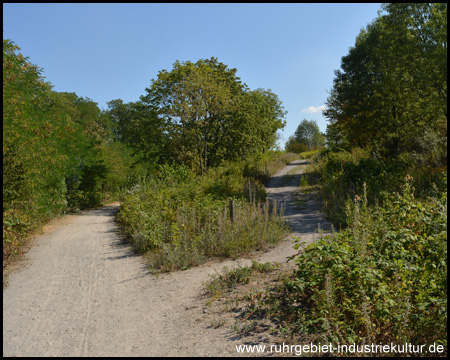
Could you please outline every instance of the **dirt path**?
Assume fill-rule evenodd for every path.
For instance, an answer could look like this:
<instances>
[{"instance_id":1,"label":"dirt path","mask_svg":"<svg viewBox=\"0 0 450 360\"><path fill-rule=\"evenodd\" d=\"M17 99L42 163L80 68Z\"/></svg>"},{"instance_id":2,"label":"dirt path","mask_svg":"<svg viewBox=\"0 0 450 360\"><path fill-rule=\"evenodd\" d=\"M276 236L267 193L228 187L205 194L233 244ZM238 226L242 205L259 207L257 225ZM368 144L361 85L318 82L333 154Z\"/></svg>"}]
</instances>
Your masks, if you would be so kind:
<instances>
[{"instance_id":1,"label":"dirt path","mask_svg":"<svg viewBox=\"0 0 450 360\"><path fill-rule=\"evenodd\" d=\"M130 246L120 238L114 217L119 205L111 205L103 208L85 211L67 218L65 223L46 235L40 236L28 253L24 265L9 276L9 284L3 292L3 356L236 356L235 345L242 343L229 327L213 328L206 309L200 299L204 289L203 283L209 279L209 275L227 266L232 267L237 261L217 262L206 264L197 268L156 276L149 273L141 257L133 253ZM268 185L269 199L287 200L286 215L293 225L294 232L304 240L311 241L318 222L326 223L317 211L317 204L311 202L304 211L299 212L292 201L292 192L300 182L299 176L289 176L288 182L281 176L300 164L298 160L278 173ZM296 253L289 239L272 250L263 254L255 255L254 260L284 262L286 257ZM251 259L242 259L239 264L249 264Z\"/></svg>"}]
</instances>

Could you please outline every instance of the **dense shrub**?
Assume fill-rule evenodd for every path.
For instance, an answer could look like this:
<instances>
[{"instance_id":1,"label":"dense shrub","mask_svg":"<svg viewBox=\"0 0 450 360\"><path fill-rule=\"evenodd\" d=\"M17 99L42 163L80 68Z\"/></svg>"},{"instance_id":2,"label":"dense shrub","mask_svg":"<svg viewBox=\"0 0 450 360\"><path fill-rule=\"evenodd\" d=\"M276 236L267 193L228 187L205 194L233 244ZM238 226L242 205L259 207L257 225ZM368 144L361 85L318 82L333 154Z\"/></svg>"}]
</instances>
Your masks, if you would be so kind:
<instances>
[{"instance_id":1,"label":"dense shrub","mask_svg":"<svg viewBox=\"0 0 450 360\"><path fill-rule=\"evenodd\" d=\"M290 143L286 145L286 150L291 152L299 154L303 152L307 152L308 151L308 147L303 143Z\"/></svg>"},{"instance_id":2,"label":"dense shrub","mask_svg":"<svg viewBox=\"0 0 450 360\"><path fill-rule=\"evenodd\" d=\"M302 152L300 154L301 158L304 159L310 159L314 160L315 159L320 155L321 149L317 149L315 150L308 151Z\"/></svg>"},{"instance_id":3,"label":"dense shrub","mask_svg":"<svg viewBox=\"0 0 450 360\"><path fill-rule=\"evenodd\" d=\"M25 214L19 210L11 209L3 212L3 267L5 267L10 261L18 252L22 244L24 236L28 233L32 225L30 217Z\"/></svg>"},{"instance_id":4,"label":"dense shrub","mask_svg":"<svg viewBox=\"0 0 450 360\"><path fill-rule=\"evenodd\" d=\"M369 204L377 204L380 200L380 194L383 190L391 192L399 190L407 171L407 164L400 161L383 161L383 160L371 155L369 151L361 149L353 149L352 152L343 151L337 152L325 152L318 160L315 165L316 170L320 173L321 177L320 183L322 195L324 199L324 210L338 228L348 226L347 217L345 211L345 204L348 199L354 199L356 195L362 196L363 192L363 184L366 184Z\"/></svg>"},{"instance_id":5,"label":"dense shrub","mask_svg":"<svg viewBox=\"0 0 450 360\"><path fill-rule=\"evenodd\" d=\"M126 234L138 251L149 254L149 261L153 266L168 270L183 268L197 265L210 257L235 257L243 253L275 243L283 238L288 230L279 213L276 205L271 206L267 203L260 205L252 197L253 202L248 202L243 195L243 178L240 178L241 197L234 197L234 222L230 221L229 206L230 195L220 194L219 189L225 189L225 183L214 184L217 174L211 170L211 178L194 176L186 167L171 167L166 165L161 168L159 175L146 180L127 196L122 204L118 217ZM234 194L236 190L231 189L229 193Z\"/></svg>"},{"instance_id":6,"label":"dense shrub","mask_svg":"<svg viewBox=\"0 0 450 360\"><path fill-rule=\"evenodd\" d=\"M446 344L447 330L447 195L445 191L436 197L420 200L414 198L410 177L400 193L383 193L384 207L369 208L366 196L356 197L355 202L348 202L349 227L340 233L325 237L311 244L294 259L298 269L284 282L278 293L285 305L283 318L287 321L287 328L295 333L309 334L318 341L325 339L340 344L387 344L391 343L398 344Z\"/></svg>"}]
</instances>

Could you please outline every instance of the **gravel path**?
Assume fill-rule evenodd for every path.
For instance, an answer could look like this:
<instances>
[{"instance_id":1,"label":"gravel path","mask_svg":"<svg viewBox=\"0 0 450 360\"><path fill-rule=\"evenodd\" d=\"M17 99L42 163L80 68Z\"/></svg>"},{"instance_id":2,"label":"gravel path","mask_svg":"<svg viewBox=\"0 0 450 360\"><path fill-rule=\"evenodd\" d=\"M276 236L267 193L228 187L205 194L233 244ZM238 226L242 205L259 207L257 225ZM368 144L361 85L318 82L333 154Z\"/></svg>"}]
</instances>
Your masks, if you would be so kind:
<instances>
[{"instance_id":1,"label":"gravel path","mask_svg":"<svg viewBox=\"0 0 450 360\"><path fill-rule=\"evenodd\" d=\"M270 200L285 204L285 218L291 223L292 231L291 238L296 237L300 237L303 242L310 243L315 238L317 238L317 231L318 227L325 232L332 231L331 223L325 219L324 214L320 212L321 205L315 196L304 197L304 201L301 205L297 205L295 193L298 189L303 172L308 164L308 160L296 160L289 164L283 169L276 173L270 180L266 188Z\"/></svg>"},{"instance_id":2,"label":"gravel path","mask_svg":"<svg viewBox=\"0 0 450 360\"><path fill-rule=\"evenodd\" d=\"M20 267L11 273L8 286L3 290L3 356L211 356L236 356L235 345L242 343L230 328L213 328L207 316L207 310L199 299L204 291L204 282L209 280L209 276L225 266L232 267L238 263L234 261L213 262L192 269L157 276L149 273L140 255L134 254L130 246L121 239L113 217L118 210L118 203L101 208L82 212L65 218L50 232L37 238ZM297 161L291 164L272 178L268 186L269 198L286 202L286 216L293 226L294 235L300 235L304 241L312 241L318 221L323 229L326 223L318 211L318 206L313 200L304 211L296 210L292 198L292 192L300 182L300 176L289 176L288 182L282 176L302 162ZM291 240L287 239L271 251L253 256L255 260L284 262L287 256L295 254ZM241 259L239 263L245 265L250 263L251 259Z\"/></svg>"}]
</instances>

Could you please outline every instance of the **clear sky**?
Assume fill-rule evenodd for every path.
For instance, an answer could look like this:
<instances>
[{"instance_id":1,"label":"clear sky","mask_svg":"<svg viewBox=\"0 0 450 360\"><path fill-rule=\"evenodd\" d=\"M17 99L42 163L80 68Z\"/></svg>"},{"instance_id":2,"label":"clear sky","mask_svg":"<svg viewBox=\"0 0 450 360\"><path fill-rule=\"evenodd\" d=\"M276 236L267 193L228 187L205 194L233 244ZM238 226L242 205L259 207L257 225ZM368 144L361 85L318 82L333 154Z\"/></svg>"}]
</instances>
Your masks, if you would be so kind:
<instances>
[{"instance_id":1,"label":"clear sky","mask_svg":"<svg viewBox=\"0 0 450 360\"><path fill-rule=\"evenodd\" d=\"M325 131L327 122L320 110L323 106L333 83L334 71L340 68L341 57L347 54L360 30L377 17L380 3L319 4L220 3L204 4L200 3L130 4L31 4L3 4L3 37L14 41L21 49L21 53L43 69L43 76L54 85L54 91L75 92L78 96L90 98L105 109L109 100L121 99L125 102L137 101L161 69L171 70L175 60L194 62L215 56L221 62L237 70L237 76L253 90L258 88L271 89L279 98L288 112L286 129L280 132L282 147L303 119L316 120L321 131Z\"/></svg>"}]
</instances>

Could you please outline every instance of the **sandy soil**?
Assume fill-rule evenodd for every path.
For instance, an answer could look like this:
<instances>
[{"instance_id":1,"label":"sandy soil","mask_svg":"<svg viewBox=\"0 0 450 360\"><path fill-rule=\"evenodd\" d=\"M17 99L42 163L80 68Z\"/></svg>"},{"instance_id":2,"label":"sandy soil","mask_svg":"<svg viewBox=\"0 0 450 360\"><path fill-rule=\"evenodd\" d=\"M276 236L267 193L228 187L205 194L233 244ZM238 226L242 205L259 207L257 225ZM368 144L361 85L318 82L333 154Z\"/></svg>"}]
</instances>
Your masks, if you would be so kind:
<instances>
[{"instance_id":1,"label":"sandy soil","mask_svg":"<svg viewBox=\"0 0 450 360\"><path fill-rule=\"evenodd\" d=\"M23 263L10 274L8 286L3 290L3 356L237 356L235 345L245 343L230 327L213 327L204 299L205 283L211 275L225 266L234 267L238 261L217 261L188 270L159 275L150 274L141 256L134 254L131 248L120 236L114 217L119 207L117 203L102 208L86 211L64 218L35 240ZM289 165L274 176L267 187L269 198L286 202L286 216L293 226L293 235L270 251L253 255L253 259L261 262L274 261L285 263L287 257L296 253L291 240L292 236L301 236L303 241L312 242L319 222L322 229L328 229L329 225L319 212L318 202L312 198L300 212L294 201L293 193L300 182L300 175L282 176L306 161L300 160ZM239 264L248 265L252 259L240 259Z\"/></svg>"}]
</instances>

